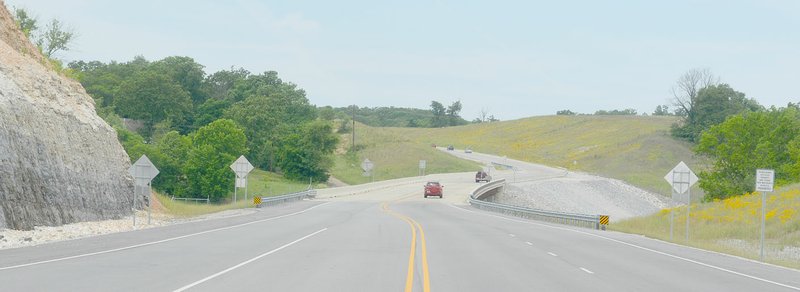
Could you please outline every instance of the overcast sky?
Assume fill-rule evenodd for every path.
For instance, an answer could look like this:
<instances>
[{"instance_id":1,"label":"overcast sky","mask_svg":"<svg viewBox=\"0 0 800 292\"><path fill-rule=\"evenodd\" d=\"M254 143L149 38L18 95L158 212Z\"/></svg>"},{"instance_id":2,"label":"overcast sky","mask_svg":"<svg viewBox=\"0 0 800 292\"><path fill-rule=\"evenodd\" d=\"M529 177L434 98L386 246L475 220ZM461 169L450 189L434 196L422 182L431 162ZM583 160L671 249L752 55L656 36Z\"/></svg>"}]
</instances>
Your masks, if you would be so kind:
<instances>
[{"instance_id":1,"label":"overcast sky","mask_svg":"<svg viewBox=\"0 0 800 292\"><path fill-rule=\"evenodd\" d=\"M800 101L800 0L728 1L424 1L260 1L148 0L126 1L86 0L6 0L6 5L26 8L43 23L55 17L71 26L80 35L72 50L55 56L64 60L128 61L138 54L152 61L174 55L189 56L205 66L208 74L235 66L257 73L274 69L282 79L304 88L311 103L321 106L391 106L428 108L432 99L447 105L459 99L463 104L462 117L474 120L483 109L503 120L550 114L562 109L591 114L596 110L633 108L651 114L657 105L669 103L671 87L679 76L691 68L708 68L735 89L767 106Z\"/></svg>"}]
</instances>

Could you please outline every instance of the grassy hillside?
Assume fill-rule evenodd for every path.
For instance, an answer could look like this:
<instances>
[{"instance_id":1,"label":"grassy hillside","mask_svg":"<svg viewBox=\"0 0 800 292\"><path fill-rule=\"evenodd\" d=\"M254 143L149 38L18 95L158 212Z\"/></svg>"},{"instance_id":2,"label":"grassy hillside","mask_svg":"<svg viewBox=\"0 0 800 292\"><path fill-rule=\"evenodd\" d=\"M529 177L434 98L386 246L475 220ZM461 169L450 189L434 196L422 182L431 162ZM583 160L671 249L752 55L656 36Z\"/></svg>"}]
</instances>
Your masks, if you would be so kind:
<instances>
[{"instance_id":1,"label":"grassy hillside","mask_svg":"<svg viewBox=\"0 0 800 292\"><path fill-rule=\"evenodd\" d=\"M474 151L506 156L515 159L588 172L623 180L645 189L667 195L671 193L669 187L662 177L680 161L684 161L697 172L703 167L698 158L694 157L689 144L675 140L669 136L670 125L677 121L675 117L633 116L543 116L510 121L475 124L456 127L432 129L384 129L385 134L404 138L411 142L422 145L434 143L438 145L454 145L458 148L471 147ZM696 189L695 194L701 193Z\"/></svg>"},{"instance_id":2,"label":"grassy hillside","mask_svg":"<svg viewBox=\"0 0 800 292\"><path fill-rule=\"evenodd\" d=\"M759 254L761 198L760 192L729 198L721 201L693 204L690 213L690 241L685 241L686 207L675 208L674 231L674 242L736 255L758 260ZM765 259L770 262L800 269L800 213L800 185L792 185L771 193L767 200L766 213L765 245L767 250ZM634 218L609 225L609 229L625 232L641 234L651 237L669 241L670 210L666 209L661 212L646 217Z\"/></svg>"},{"instance_id":3,"label":"grassy hillside","mask_svg":"<svg viewBox=\"0 0 800 292\"><path fill-rule=\"evenodd\" d=\"M417 176L419 169L419 160L426 160L426 174L473 171L479 170L481 166L475 163L462 160L437 150L428 143L423 143L418 140L399 132L400 128L374 128L357 123L356 130L356 144L361 150L354 154L345 150L350 148L352 139L349 133L341 136L342 144L336 155L334 167L331 172L333 176L349 184L357 184L369 182L372 178L362 176L361 163L366 157L376 165L374 171L375 181L405 177Z\"/></svg>"},{"instance_id":4,"label":"grassy hillside","mask_svg":"<svg viewBox=\"0 0 800 292\"><path fill-rule=\"evenodd\" d=\"M360 163L366 156L378 166L376 176L377 180L417 175L418 159L428 159L428 173L475 170L478 166L451 158L430 147L431 144L444 145L454 145L458 148L470 147L475 151L506 156L510 158L593 173L608 177L620 179L645 189L666 195L670 195L670 188L662 177L680 161L684 161L697 172L703 167L700 159L694 156L689 144L670 138L669 127L678 120L674 117L636 116L543 116L503 122L485 123L443 128L374 128L362 125L356 126L357 144L365 147L356 157L344 155L344 151L340 151L333 175L349 183L361 183L370 180L361 176ZM348 149L351 139L349 135L342 136L343 149ZM700 190L696 189L692 191L699 199Z\"/></svg>"}]
</instances>

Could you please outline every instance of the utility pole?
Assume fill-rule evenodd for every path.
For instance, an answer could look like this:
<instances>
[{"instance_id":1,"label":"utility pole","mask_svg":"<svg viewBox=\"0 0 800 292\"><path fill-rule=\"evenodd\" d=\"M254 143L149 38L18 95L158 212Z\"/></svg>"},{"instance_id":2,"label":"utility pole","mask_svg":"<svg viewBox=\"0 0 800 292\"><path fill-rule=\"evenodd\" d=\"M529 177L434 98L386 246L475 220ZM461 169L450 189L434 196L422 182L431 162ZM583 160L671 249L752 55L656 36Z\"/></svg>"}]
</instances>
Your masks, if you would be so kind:
<instances>
[{"instance_id":1,"label":"utility pole","mask_svg":"<svg viewBox=\"0 0 800 292\"><path fill-rule=\"evenodd\" d=\"M352 141L351 148L354 152L356 150L355 145L355 119L356 105L353 105L352 118Z\"/></svg>"}]
</instances>

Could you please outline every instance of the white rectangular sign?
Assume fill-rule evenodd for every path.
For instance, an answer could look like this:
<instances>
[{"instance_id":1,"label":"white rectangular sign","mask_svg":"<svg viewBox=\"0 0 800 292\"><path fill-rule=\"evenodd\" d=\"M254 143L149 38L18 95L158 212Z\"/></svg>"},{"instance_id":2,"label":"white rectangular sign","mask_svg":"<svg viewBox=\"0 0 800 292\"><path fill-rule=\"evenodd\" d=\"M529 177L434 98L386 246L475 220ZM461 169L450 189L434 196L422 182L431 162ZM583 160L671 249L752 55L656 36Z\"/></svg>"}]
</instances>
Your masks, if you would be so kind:
<instances>
[{"instance_id":1,"label":"white rectangular sign","mask_svg":"<svg viewBox=\"0 0 800 292\"><path fill-rule=\"evenodd\" d=\"M756 175L756 191L767 192L773 192L774 182L774 170L770 169L758 169Z\"/></svg>"},{"instance_id":2,"label":"white rectangular sign","mask_svg":"<svg viewBox=\"0 0 800 292\"><path fill-rule=\"evenodd\" d=\"M235 187L240 188L245 188L247 183L247 179L246 178L236 177L235 183Z\"/></svg>"},{"instance_id":3,"label":"white rectangular sign","mask_svg":"<svg viewBox=\"0 0 800 292\"><path fill-rule=\"evenodd\" d=\"M425 169L426 167L426 160L420 160L419 163L419 168L421 169Z\"/></svg>"}]
</instances>

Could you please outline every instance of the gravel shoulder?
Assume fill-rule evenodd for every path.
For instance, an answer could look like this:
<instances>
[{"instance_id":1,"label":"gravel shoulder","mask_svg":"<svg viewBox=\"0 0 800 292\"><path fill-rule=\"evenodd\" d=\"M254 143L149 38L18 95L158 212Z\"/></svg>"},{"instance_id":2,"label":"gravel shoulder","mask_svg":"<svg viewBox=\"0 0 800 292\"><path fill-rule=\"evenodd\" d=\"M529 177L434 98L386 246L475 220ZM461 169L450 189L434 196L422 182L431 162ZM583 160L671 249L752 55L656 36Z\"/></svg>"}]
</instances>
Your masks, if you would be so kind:
<instances>
[{"instance_id":1,"label":"gravel shoulder","mask_svg":"<svg viewBox=\"0 0 800 292\"><path fill-rule=\"evenodd\" d=\"M137 211L136 226L133 226L133 218L129 216L123 219L81 222L59 226L38 226L31 230L26 231L7 229L0 229L0 249L5 249L32 246L52 242L75 239L120 232L153 228L157 227L194 221L209 220L250 214L256 212L254 209L235 209L189 218L179 217L158 212L151 213L150 224L147 224L148 216L146 211Z\"/></svg>"}]
</instances>

